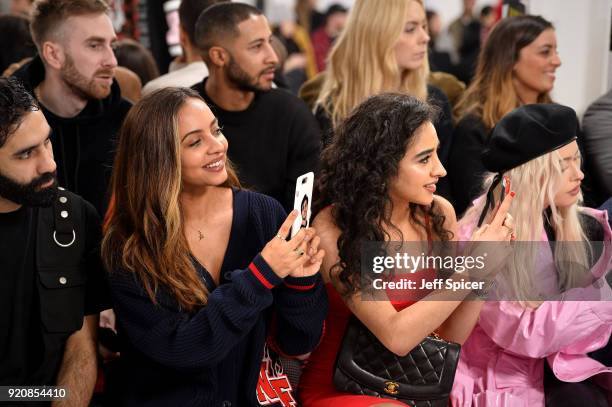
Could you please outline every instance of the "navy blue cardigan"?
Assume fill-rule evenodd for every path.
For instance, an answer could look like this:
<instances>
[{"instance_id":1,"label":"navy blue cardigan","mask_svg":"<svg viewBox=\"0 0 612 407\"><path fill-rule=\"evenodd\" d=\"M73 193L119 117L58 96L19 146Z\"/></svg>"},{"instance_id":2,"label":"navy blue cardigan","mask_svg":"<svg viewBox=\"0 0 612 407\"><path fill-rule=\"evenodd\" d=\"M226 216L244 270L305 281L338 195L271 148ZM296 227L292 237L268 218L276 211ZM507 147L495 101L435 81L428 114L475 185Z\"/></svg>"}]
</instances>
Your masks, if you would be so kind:
<instances>
[{"instance_id":1,"label":"navy blue cardigan","mask_svg":"<svg viewBox=\"0 0 612 407\"><path fill-rule=\"evenodd\" d=\"M111 273L111 286L118 327L123 346L118 371L109 378L109 391L116 405L145 406L257 406L256 388L265 340L272 330L271 321L275 323L273 341L284 354L295 355L308 353L318 344L327 310L327 299L320 276L279 279L259 254L267 242L274 237L285 218L285 212L278 202L264 195L242 190L234 190L234 214L229 242L221 271L221 282L217 287L208 272L200 265L196 266L210 293L207 305L194 313L183 312L165 290L160 290L157 295L158 305L154 305L133 275L121 272Z\"/></svg>"}]
</instances>

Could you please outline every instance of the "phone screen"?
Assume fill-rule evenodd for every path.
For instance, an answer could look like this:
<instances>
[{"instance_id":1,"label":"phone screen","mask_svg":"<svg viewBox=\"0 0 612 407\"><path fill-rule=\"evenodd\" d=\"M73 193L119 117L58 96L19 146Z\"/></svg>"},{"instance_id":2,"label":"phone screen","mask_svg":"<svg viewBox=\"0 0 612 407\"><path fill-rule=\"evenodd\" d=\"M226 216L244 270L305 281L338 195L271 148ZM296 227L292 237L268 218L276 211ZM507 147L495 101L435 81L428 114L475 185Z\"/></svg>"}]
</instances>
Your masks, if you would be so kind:
<instances>
[{"instance_id":1,"label":"phone screen","mask_svg":"<svg viewBox=\"0 0 612 407\"><path fill-rule=\"evenodd\" d=\"M291 237L295 236L301 228L309 227L311 213L312 195L314 180L314 172L309 172L297 178L296 183L294 203L294 209L298 211L299 215L294 222L291 229Z\"/></svg>"}]
</instances>

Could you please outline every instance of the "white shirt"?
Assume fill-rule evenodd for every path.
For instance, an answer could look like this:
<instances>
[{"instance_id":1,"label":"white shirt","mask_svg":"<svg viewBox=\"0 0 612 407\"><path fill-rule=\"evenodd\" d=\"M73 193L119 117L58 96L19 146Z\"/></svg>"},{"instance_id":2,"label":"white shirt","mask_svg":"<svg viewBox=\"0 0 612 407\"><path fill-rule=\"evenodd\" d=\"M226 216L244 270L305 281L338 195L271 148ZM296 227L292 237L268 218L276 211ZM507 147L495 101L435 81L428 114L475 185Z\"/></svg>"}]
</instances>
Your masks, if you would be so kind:
<instances>
[{"instance_id":1,"label":"white shirt","mask_svg":"<svg viewBox=\"0 0 612 407\"><path fill-rule=\"evenodd\" d=\"M143 87L142 92L143 96L156 90L168 87L190 87L202 81L206 77L208 76L208 70L206 64L201 61L193 62L184 67L161 76L149 82Z\"/></svg>"}]
</instances>

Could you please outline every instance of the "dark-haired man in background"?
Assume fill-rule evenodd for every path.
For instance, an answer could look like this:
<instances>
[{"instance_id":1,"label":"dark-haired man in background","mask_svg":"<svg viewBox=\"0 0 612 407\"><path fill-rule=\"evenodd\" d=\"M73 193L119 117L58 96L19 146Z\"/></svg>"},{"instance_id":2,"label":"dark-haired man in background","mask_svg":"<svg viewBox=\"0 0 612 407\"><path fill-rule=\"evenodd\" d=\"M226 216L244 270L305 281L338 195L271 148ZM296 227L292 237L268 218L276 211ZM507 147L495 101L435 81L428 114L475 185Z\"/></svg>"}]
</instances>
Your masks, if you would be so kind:
<instances>
[{"instance_id":1,"label":"dark-haired man in background","mask_svg":"<svg viewBox=\"0 0 612 407\"><path fill-rule=\"evenodd\" d=\"M279 60L271 44L272 35L267 20L260 10L246 4L226 2L214 5L207 9L200 15L196 25L196 42L209 69L209 77L192 87L201 94L218 119L229 142L228 156L237 168L240 181L246 186L275 198L289 211L293 207L296 179L301 175L317 168L320 150L320 131L316 121L304 102L284 90L272 89L272 83Z\"/></svg>"},{"instance_id":2,"label":"dark-haired man in background","mask_svg":"<svg viewBox=\"0 0 612 407\"><path fill-rule=\"evenodd\" d=\"M108 292L99 253L99 244L101 236L99 219L93 206L76 195L58 188L51 141L51 130L36 100L14 79L0 78L0 311L0 386L59 386L66 389L68 398L65 405L84 406L90 402L97 376L96 341L97 314L108 306Z\"/></svg>"}]
</instances>

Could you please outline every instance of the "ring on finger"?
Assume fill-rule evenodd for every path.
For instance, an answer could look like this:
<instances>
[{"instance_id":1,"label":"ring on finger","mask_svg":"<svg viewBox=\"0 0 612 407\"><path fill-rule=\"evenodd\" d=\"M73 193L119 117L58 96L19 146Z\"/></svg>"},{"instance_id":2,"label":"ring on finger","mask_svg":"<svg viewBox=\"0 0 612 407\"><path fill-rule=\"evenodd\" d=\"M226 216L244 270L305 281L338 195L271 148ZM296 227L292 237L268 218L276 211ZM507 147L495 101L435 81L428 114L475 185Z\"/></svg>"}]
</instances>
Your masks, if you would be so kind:
<instances>
[{"instance_id":1,"label":"ring on finger","mask_svg":"<svg viewBox=\"0 0 612 407\"><path fill-rule=\"evenodd\" d=\"M279 234L281 233L277 233L275 237L281 240L285 240L282 235Z\"/></svg>"},{"instance_id":2,"label":"ring on finger","mask_svg":"<svg viewBox=\"0 0 612 407\"><path fill-rule=\"evenodd\" d=\"M299 255L297 256L302 256L304 254L304 250L300 248L298 248L293 251Z\"/></svg>"}]
</instances>

